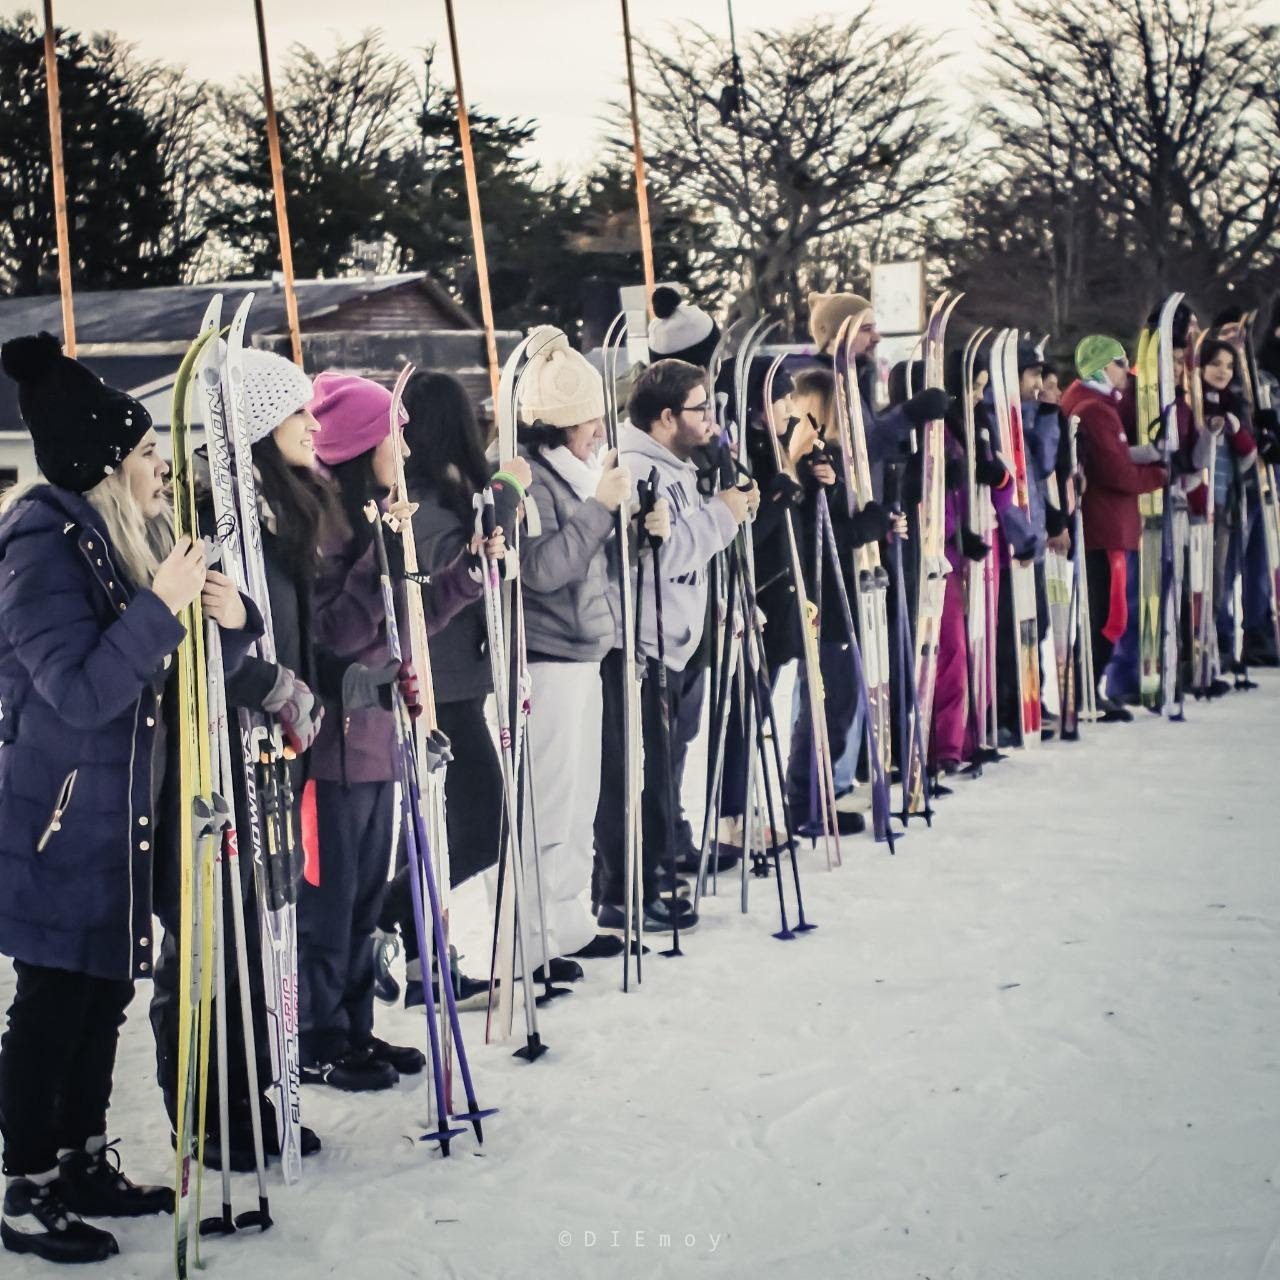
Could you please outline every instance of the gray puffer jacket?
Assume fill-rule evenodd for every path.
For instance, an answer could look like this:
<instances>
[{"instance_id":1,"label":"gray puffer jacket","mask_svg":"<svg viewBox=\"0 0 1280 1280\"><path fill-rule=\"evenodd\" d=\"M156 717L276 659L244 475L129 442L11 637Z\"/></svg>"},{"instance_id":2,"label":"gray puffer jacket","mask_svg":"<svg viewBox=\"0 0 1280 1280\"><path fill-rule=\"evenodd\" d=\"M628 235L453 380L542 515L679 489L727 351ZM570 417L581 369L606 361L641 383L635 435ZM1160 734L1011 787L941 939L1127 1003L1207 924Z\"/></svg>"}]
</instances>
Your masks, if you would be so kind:
<instances>
[{"instance_id":1,"label":"gray puffer jacket","mask_svg":"<svg viewBox=\"0 0 1280 1280\"><path fill-rule=\"evenodd\" d=\"M536 502L541 522L541 534L522 541L520 570L523 587L527 647L531 657L542 656L569 661L599 663L613 645L619 624L617 577L610 572L614 517L595 497L584 500L537 450L521 446L520 453L532 467L534 482L527 499Z\"/></svg>"}]
</instances>

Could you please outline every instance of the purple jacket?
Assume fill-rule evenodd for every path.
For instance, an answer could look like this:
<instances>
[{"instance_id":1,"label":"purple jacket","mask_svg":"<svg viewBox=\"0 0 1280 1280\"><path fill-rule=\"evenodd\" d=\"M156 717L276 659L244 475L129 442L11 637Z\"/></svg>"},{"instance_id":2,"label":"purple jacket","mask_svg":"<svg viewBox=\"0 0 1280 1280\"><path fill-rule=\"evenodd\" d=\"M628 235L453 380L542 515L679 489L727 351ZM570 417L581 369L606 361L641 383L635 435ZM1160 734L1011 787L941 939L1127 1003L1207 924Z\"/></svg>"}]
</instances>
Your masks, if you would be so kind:
<instances>
[{"instance_id":1,"label":"purple jacket","mask_svg":"<svg viewBox=\"0 0 1280 1280\"><path fill-rule=\"evenodd\" d=\"M348 536L344 542L325 550L314 591L314 633L317 646L346 663L360 662L376 666L389 660L383 596L373 542L358 555L354 538ZM391 713L380 708L347 709L331 706L311 751L311 777L345 784L390 781L395 778L394 721ZM469 572L465 550L443 569L433 574L422 593L428 635L441 630L459 611L480 597L482 588ZM396 590L397 624L403 644L409 632L402 591Z\"/></svg>"}]
</instances>

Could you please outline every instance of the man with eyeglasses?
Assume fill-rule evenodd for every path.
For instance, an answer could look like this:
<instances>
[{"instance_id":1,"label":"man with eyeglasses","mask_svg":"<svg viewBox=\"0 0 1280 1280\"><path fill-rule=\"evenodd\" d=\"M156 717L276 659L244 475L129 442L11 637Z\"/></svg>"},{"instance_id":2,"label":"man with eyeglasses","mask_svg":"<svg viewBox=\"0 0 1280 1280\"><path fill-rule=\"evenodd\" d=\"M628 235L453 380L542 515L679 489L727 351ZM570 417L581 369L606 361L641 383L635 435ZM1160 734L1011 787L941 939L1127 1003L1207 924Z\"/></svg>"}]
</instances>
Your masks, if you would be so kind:
<instances>
[{"instance_id":1,"label":"man with eyeglasses","mask_svg":"<svg viewBox=\"0 0 1280 1280\"><path fill-rule=\"evenodd\" d=\"M628 405L628 419L619 428L620 462L641 482L657 471L657 496L668 500L672 529L662 548L663 654L668 671L668 724L678 721L682 684L678 678L701 642L707 606L707 566L712 558L731 544L740 526L753 516L760 502L757 487L726 489L709 498L698 492L694 452L715 438L715 421L704 370L685 362L668 359L653 364L636 380ZM647 677L642 695L644 757L642 894L645 932L669 932L676 922L683 932L697 926L697 915L680 899L673 915L671 888L679 887L674 868L676 851L667 847L670 820L657 681ZM621 668L620 637L619 646L606 660L601 796L595 823L597 920L601 929L620 933L624 927L625 847L620 804L625 768L620 678L609 678L608 664ZM641 551L639 572L647 576L640 623L642 652L648 666L658 660L658 642L649 552Z\"/></svg>"}]
</instances>

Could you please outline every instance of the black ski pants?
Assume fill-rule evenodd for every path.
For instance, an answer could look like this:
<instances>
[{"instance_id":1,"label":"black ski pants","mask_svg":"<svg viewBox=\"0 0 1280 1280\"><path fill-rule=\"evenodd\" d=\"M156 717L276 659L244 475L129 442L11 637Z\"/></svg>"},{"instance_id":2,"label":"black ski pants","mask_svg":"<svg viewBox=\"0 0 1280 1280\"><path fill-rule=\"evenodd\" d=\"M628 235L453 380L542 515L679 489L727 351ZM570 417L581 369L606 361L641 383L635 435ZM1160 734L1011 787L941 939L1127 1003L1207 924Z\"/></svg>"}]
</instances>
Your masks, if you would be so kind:
<instances>
[{"instance_id":1,"label":"black ski pants","mask_svg":"<svg viewBox=\"0 0 1280 1280\"><path fill-rule=\"evenodd\" d=\"M66 970L38 966L15 960L16 990L8 1012L8 1026L0 1043L0 1128L4 1141L3 1172L9 1176L39 1175L56 1167L58 1149L82 1148L88 1139L105 1134L120 1027L135 989L132 981L110 980Z\"/></svg>"},{"instance_id":2,"label":"black ski pants","mask_svg":"<svg viewBox=\"0 0 1280 1280\"><path fill-rule=\"evenodd\" d=\"M819 644L819 659L824 689L824 711L832 765L845 754L861 694L854 672L852 651L847 644L823 640ZM793 819L798 825L821 824L817 785L814 773L814 736L805 666L802 661L798 666L795 696L798 705L787 767L786 789L788 806Z\"/></svg>"},{"instance_id":3,"label":"black ski pants","mask_svg":"<svg viewBox=\"0 0 1280 1280\"><path fill-rule=\"evenodd\" d=\"M370 1042L373 1028L374 972L371 939L381 912L391 856L395 809L394 785L391 781L343 784L317 780L315 791L319 855L319 884L301 883L298 902L300 1045L303 1064L329 1063Z\"/></svg>"},{"instance_id":4,"label":"black ski pants","mask_svg":"<svg viewBox=\"0 0 1280 1280\"><path fill-rule=\"evenodd\" d=\"M602 662L602 690L603 700L600 792L594 824L595 860L593 871L593 901L621 907L625 901L625 830L623 802L627 766L623 707L623 651L613 649ZM641 684L641 731L644 761L641 806L642 834L642 893L645 903L657 898L659 867L672 861L676 851L669 848L667 775L658 681L650 672ZM672 756L686 688L679 673L668 672L668 720L672 737ZM672 769L673 791L679 784L679 773Z\"/></svg>"},{"instance_id":5,"label":"black ski pants","mask_svg":"<svg viewBox=\"0 0 1280 1280\"><path fill-rule=\"evenodd\" d=\"M178 1049L180 1029L180 987L179 922L176 903L158 904L164 932L157 956L149 1014L156 1048L157 1079L171 1126L176 1126L178 1087ZM272 1080L271 1051L266 1017L260 918L250 844L246 841L237 862L245 932L245 949L249 979L249 1002L253 1017L255 1062L259 1088L258 1108L266 1115L263 1093ZM243 1031L229 864L223 864L223 928L227 1014L228 1114L233 1123L249 1124L250 1099ZM213 1064L217 1061L217 1018L211 1019L210 1069L208 1079L207 1131L216 1134L219 1120L219 1084Z\"/></svg>"},{"instance_id":6,"label":"black ski pants","mask_svg":"<svg viewBox=\"0 0 1280 1280\"><path fill-rule=\"evenodd\" d=\"M445 773L445 817L449 851L450 885L454 888L497 864L504 805L501 767L485 715L485 697L437 704L437 723L450 740L454 759ZM388 886L377 927L388 933L400 930L406 962L419 958L421 949L413 917L412 892L403 835L397 843L396 873Z\"/></svg>"}]
</instances>

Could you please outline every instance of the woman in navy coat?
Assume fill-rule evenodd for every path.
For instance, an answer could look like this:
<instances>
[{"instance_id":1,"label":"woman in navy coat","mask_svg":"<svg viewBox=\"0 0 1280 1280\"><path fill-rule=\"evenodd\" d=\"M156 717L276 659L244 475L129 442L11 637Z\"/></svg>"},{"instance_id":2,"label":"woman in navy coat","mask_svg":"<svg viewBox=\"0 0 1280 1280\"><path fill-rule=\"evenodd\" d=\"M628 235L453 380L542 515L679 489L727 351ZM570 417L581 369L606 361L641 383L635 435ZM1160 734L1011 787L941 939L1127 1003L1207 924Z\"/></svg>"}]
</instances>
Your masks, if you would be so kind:
<instances>
[{"instance_id":1,"label":"woman in navy coat","mask_svg":"<svg viewBox=\"0 0 1280 1280\"><path fill-rule=\"evenodd\" d=\"M225 633L226 661L234 668L260 626L226 577L205 569L203 545L172 538L166 472L146 408L62 354L56 339L44 334L5 343L0 360L19 385L19 402L46 483L6 494L0 528L0 949L13 958L17 985L0 1051L0 1119L7 1179L0 1234L6 1248L58 1261L98 1260L118 1251L113 1235L83 1222L76 1215L137 1215L173 1209L170 1188L134 1186L110 1157L105 1128L118 1034L136 980L152 976L153 868L177 867L176 832L156 819L176 806L177 769L168 758L165 691L184 630L177 616L196 596Z\"/></svg>"}]
</instances>

